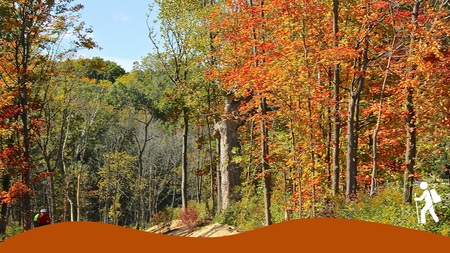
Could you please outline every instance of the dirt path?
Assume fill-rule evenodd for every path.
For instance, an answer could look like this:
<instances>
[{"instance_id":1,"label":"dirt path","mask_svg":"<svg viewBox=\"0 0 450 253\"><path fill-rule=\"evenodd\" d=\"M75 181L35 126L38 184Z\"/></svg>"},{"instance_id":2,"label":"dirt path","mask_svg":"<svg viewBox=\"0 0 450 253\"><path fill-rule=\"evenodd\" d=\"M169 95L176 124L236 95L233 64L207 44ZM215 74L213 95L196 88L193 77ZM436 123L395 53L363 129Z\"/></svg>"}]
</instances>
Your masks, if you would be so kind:
<instances>
[{"instance_id":1,"label":"dirt path","mask_svg":"<svg viewBox=\"0 0 450 253\"><path fill-rule=\"evenodd\" d=\"M172 221L172 223L168 229L161 230L156 226L153 227L147 230L147 232L157 233L170 235L190 237L219 237L232 235L240 233L234 228L230 226L222 224L217 223L208 225L201 228L191 233L189 233L185 230L183 226L180 225L178 220L176 221Z\"/></svg>"}]
</instances>

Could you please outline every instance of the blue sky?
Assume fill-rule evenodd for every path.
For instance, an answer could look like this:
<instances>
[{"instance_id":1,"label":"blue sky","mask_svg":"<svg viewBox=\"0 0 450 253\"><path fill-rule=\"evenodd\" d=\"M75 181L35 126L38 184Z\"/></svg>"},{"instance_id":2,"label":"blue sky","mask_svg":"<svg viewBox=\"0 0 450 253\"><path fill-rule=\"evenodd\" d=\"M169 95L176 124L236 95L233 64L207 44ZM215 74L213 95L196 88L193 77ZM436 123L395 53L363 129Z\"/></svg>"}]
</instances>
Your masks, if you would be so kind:
<instances>
[{"instance_id":1,"label":"blue sky","mask_svg":"<svg viewBox=\"0 0 450 253\"><path fill-rule=\"evenodd\" d=\"M80 20L85 21L87 27L92 26L93 30L93 38L103 50L93 49L95 50L82 50L77 53L81 56L90 58L96 56L101 57L107 60L113 61L122 66L126 71L130 71L134 62L139 60L154 50L148 35L147 18L146 14L150 12L148 6L153 0L134 0L130 1L116 0L76 0L75 3L84 5L84 8L81 12L82 16ZM155 11L150 15L150 20L155 19ZM150 21L149 24L154 24Z\"/></svg>"}]
</instances>

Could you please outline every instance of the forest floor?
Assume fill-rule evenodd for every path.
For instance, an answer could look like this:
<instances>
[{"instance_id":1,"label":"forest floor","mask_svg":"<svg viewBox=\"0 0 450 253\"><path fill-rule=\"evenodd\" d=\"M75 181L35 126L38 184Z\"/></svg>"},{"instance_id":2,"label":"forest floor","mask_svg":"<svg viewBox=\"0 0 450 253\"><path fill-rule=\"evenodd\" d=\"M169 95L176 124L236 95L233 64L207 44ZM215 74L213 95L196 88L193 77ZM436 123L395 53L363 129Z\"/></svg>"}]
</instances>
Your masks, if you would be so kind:
<instances>
[{"instance_id":1,"label":"forest floor","mask_svg":"<svg viewBox=\"0 0 450 253\"><path fill-rule=\"evenodd\" d=\"M181 225L179 219L171 222L170 228L160 229L156 226L154 226L147 230L147 232L179 236L192 237L219 237L232 235L240 233L237 229L232 227L228 225L220 224L219 223L209 224L198 229L193 232L189 233L186 228Z\"/></svg>"}]
</instances>

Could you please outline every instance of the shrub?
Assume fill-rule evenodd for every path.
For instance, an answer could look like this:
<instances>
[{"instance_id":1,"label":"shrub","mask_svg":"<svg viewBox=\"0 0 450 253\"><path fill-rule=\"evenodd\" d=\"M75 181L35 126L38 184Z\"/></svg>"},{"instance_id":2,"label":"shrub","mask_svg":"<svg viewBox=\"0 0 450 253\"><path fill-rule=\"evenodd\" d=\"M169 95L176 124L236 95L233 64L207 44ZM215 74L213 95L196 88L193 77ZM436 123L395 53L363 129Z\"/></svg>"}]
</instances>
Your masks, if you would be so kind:
<instances>
[{"instance_id":1,"label":"shrub","mask_svg":"<svg viewBox=\"0 0 450 253\"><path fill-rule=\"evenodd\" d=\"M187 207L184 209L182 209L180 217L181 223L181 224L185 226L188 231L191 232L195 230L198 225L199 227L199 217L200 215L198 211L195 207Z\"/></svg>"},{"instance_id":2,"label":"shrub","mask_svg":"<svg viewBox=\"0 0 450 253\"><path fill-rule=\"evenodd\" d=\"M217 222L217 223L230 225L232 226L236 226L239 216L237 208L233 205L231 205L231 206L224 210L218 215L213 219L213 223Z\"/></svg>"},{"instance_id":3,"label":"shrub","mask_svg":"<svg viewBox=\"0 0 450 253\"><path fill-rule=\"evenodd\" d=\"M263 227L265 223L264 201L260 201L260 196L256 196L251 198L245 197L240 201L234 204L232 204L213 219L213 223L218 222L216 223L226 224L244 230L251 230Z\"/></svg>"},{"instance_id":4,"label":"shrub","mask_svg":"<svg viewBox=\"0 0 450 253\"><path fill-rule=\"evenodd\" d=\"M230 222L226 223L244 230L251 230L259 228L265 226L265 217L264 200L261 199L262 195L255 196L248 198L244 198L236 204L236 207L232 206L231 210L229 210L229 219L234 219L236 216L236 221L234 224ZM272 216L274 213L272 207Z\"/></svg>"},{"instance_id":5,"label":"shrub","mask_svg":"<svg viewBox=\"0 0 450 253\"><path fill-rule=\"evenodd\" d=\"M202 223L206 223L206 222L211 220L211 215L210 210L208 210L206 202L199 203L196 201L192 200L188 202L188 206L193 207L198 211L199 215L199 219Z\"/></svg>"},{"instance_id":6,"label":"shrub","mask_svg":"<svg viewBox=\"0 0 450 253\"><path fill-rule=\"evenodd\" d=\"M341 218L362 220L385 224L410 227L409 226L414 224L415 209L416 208L402 202L402 190L400 186L389 185L384 189L380 190L376 196L372 197L368 194L363 192L358 193L355 200L339 200L335 199L335 204L336 208L335 213L337 218Z\"/></svg>"},{"instance_id":7,"label":"shrub","mask_svg":"<svg viewBox=\"0 0 450 253\"><path fill-rule=\"evenodd\" d=\"M172 211L172 215L173 219L179 219L179 218L181 215L182 208L181 207L177 207L175 208L171 207Z\"/></svg>"},{"instance_id":8,"label":"shrub","mask_svg":"<svg viewBox=\"0 0 450 253\"><path fill-rule=\"evenodd\" d=\"M152 217L151 222L158 227L159 230L164 230L162 229L170 228L170 226L172 222L173 212L172 208L166 207L165 209L157 213Z\"/></svg>"}]
</instances>

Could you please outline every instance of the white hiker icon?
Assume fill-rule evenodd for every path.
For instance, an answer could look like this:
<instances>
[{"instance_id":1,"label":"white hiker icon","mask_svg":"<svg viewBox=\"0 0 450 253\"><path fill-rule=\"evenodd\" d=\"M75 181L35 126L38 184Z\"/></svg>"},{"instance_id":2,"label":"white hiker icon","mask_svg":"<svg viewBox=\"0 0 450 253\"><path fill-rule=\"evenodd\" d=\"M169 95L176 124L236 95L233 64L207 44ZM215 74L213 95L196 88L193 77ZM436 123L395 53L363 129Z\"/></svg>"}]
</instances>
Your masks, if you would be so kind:
<instances>
[{"instance_id":1,"label":"white hiker icon","mask_svg":"<svg viewBox=\"0 0 450 253\"><path fill-rule=\"evenodd\" d=\"M440 197L433 188L431 191L425 190L426 189L427 189L428 185L425 181L420 183L420 188L426 191L424 191L421 197L419 198L414 198L415 201L420 201L424 199L425 198L426 205L425 203L425 205L421 211L421 223L425 223L426 221L425 216L425 212L429 210L431 215L435 221L436 222L440 221L439 220L434 211L433 204L434 203L432 202L437 203L441 201ZM416 202L416 206L417 208L417 204Z\"/></svg>"}]
</instances>

